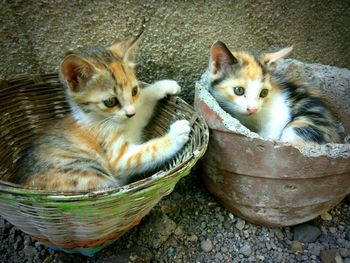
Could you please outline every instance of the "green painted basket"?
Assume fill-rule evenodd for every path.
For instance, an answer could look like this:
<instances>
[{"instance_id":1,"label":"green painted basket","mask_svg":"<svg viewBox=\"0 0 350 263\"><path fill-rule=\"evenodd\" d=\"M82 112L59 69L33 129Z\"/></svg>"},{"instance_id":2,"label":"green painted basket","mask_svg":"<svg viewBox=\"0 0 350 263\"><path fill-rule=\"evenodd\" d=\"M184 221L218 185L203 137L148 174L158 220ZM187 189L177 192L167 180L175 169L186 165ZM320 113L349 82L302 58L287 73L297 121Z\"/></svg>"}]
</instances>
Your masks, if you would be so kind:
<instances>
[{"instance_id":1,"label":"green painted basket","mask_svg":"<svg viewBox=\"0 0 350 263\"><path fill-rule=\"evenodd\" d=\"M157 204L162 197L171 193L175 185L181 178L189 173L192 167L204 153L207 147L209 134L207 125L201 116L197 115L192 107L179 98L174 97L162 100L147 130L150 137L158 136L167 132L169 127L175 120L184 119L191 121L192 125L190 140L177 155L158 170L134 182L122 187L96 191L68 193L33 190L23 188L19 185L9 183L16 169L14 163L21 151L35 136L38 129L53 120L63 117L69 110L64 94L63 88L59 81L57 74L43 74L41 75L24 75L0 82L0 186L0 215L14 225L40 242L50 247L72 253L78 252L85 255L91 255L117 239L129 229L138 224L143 217Z\"/></svg>"}]
</instances>

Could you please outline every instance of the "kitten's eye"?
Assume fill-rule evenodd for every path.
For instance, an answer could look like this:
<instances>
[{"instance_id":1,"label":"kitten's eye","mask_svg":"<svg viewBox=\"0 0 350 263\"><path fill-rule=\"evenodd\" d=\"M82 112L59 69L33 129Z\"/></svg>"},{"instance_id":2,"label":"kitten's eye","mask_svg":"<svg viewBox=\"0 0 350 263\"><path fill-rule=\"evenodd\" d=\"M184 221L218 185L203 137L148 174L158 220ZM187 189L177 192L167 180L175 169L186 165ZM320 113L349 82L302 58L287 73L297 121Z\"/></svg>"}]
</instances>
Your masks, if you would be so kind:
<instances>
[{"instance_id":1,"label":"kitten's eye","mask_svg":"<svg viewBox=\"0 0 350 263\"><path fill-rule=\"evenodd\" d=\"M115 106L119 104L119 102L117 98L113 97L112 97L108 99L103 101L104 105L109 108L115 107Z\"/></svg>"},{"instance_id":2,"label":"kitten's eye","mask_svg":"<svg viewBox=\"0 0 350 263\"><path fill-rule=\"evenodd\" d=\"M260 97L263 98L267 96L269 92L269 90L267 89L263 89L260 94Z\"/></svg>"},{"instance_id":3,"label":"kitten's eye","mask_svg":"<svg viewBox=\"0 0 350 263\"><path fill-rule=\"evenodd\" d=\"M136 85L132 90L132 96L136 96L138 92L138 88Z\"/></svg>"},{"instance_id":4,"label":"kitten's eye","mask_svg":"<svg viewBox=\"0 0 350 263\"><path fill-rule=\"evenodd\" d=\"M240 96L244 95L245 91L243 87L234 87L234 93L239 96Z\"/></svg>"}]
</instances>

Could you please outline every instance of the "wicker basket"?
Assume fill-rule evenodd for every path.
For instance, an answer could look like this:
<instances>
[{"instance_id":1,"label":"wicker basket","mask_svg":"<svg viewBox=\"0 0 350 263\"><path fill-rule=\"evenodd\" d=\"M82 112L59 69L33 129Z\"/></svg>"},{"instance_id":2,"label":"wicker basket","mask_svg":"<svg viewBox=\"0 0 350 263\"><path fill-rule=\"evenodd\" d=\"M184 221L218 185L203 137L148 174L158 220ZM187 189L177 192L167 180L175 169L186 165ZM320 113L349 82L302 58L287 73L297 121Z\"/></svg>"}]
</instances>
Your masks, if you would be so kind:
<instances>
[{"instance_id":1,"label":"wicker basket","mask_svg":"<svg viewBox=\"0 0 350 263\"><path fill-rule=\"evenodd\" d=\"M138 223L162 197L172 192L175 185L181 178L189 173L191 168L205 152L208 142L208 129L204 120L196 114L192 107L179 98L166 99L162 101L150 125L149 133L153 136L158 136L165 133L169 127L175 120L182 119L190 120L192 124L190 139L181 152L159 170L153 174L123 187L97 191L68 193L59 193L36 190L30 190L9 182L15 171L14 161L18 158L21 151L35 136L38 128L55 119L61 118L70 110L65 101L63 88L58 79L57 74L45 74L41 75L24 75L0 82L0 98L1 110L0 123L1 127L0 152L0 215L23 231L44 244L70 253L79 252L85 255L91 255L112 242Z\"/></svg>"}]
</instances>

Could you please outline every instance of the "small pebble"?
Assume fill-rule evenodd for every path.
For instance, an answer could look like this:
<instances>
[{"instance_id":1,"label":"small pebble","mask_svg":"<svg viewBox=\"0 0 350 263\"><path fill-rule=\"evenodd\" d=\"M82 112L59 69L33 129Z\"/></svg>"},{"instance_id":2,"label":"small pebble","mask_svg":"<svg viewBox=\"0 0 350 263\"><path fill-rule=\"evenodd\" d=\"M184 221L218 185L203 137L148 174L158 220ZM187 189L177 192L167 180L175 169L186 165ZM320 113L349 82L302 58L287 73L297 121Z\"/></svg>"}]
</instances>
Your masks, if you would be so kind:
<instances>
[{"instance_id":1,"label":"small pebble","mask_svg":"<svg viewBox=\"0 0 350 263\"><path fill-rule=\"evenodd\" d=\"M234 219L234 215L231 213L229 213L229 217L232 221Z\"/></svg>"},{"instance_id":2,"label":"small pebble","mask_svg":"<svg viewBox=\"0 0 350 263\"><path fill-rule=\"evenodd\" d=\"M229 221L225 220L223 223L224 228L226 229L230 229L231 227L231 225Z\"/></svg>"},{"instance_id":3,"label":"small pebble","mask_svg":"<svg viewBox=\"0 0 350 263\"><path fill-rule=\"evenodd\" d=\"M302 243L298 241L293 241L292 240L291 249L294 253L297 252L301 252L303 251L303 247L304 247Z\"/></svg>"},{"instance_id":4,"label":"small pebble","mask_svg":"<svg viewBox=\"0 0 350 263\"><path fill-rule=\"evenodd\" d=\"M249 238L250 235L248 231L246 230L243 231L244 236L246 239Z\"/></svg>"},{"instance_id":5,"label":"small pebble","mask_svg":"<svg viewBox=\"0 0 350 263\"><path fill-rule=\"evenodd\" d=\"M181 226L179 226L175 229L174 233L177 237L178 236L182 235L184 231L183 232L183 227Z\"/></svg>"},{"instance_id":6,"label":"small pebble","mask_svg":"<svg viewBox=\"0 0 350 263\"><path fill-rule=\"evenodd\" d=\"M221 251L224 253L228 251L228 248L226 247L221 247Z\"/></svg>"},{"instance_id":7,"label":"small pebble","mask_svg":"<svg viewBox=\"0 0 350 263\"><path fill-rule=\"evenodd\" d=\"M215 202L208 202L208 204L207 204L209 208L212 208L216 206L218 204Z\"/></svg>"},{"instance_id":8,"label":"small pebble","mask_svg":"<svg viewBox=\"0 0 350 263\"><path fill-rule=\"evenodd\" d=\"M324 249L324 247L321 243L317 242L313 243L310 243L307 248L310 252L312 255L319 256L320 252L320 251Z\"/></svg>"},{"instance_id":9,"label":"small pebble","mask_svg":"<svg viewBox=\"0 0 350 263\"><path fill-rule=\"evenodd\" d=\"M171 207L167 205L163 205L161 208L161 211L166 214L169 214L172 210L172 208Z\"/></svg>"},{"instance_id":10,"label":"small pebble","mask_svg":"<svg viewBox=\"0 0 350 263\"><path fill-rule=\"evenodd\" d=\"M265 260L265 257L260 255L256 257L258 258L256 259L263 261Z\"/></svg>"},{"instance_id":11,"label":"small pebble","mask_svg":"<svg viewBox=\"0 0 350 263\"><path fill-rule=\"evenodd\" d=\"M194 234L188 237L188 239L189 241L194 243L198 241L198 237Z\"/></svg>"},{"instance_id":12,"label":"small pebble","mask_svg":"<svg viewBox=\"0 0 350 263\"><path fill-rule=\"evenodd\" d=\"M250 256L252 254L252 250L250 245L244 245L240 248L239 253L240 253L246 256Z\"/></svg>"},{"instance_id":13,"label":"small pebble","mask_svg":"<svg viewBox=\"0 0 350 263\"><path fill-rule=\"evenodd\" d=\"M335 227L329 227L329 232L333 234L335 234L337 232L337 228Z\"/></svg>"},{"instance_id":14,"label":"small pebble","mask_svg":"<svg viewBox=\"0 0 350 263\"><path fill-rule=\"evenodd\" d=\"M332 220L332 216L327 212L326 212L322 214L321 215L321 219L327 221L331 221Z\"/></svg>"},{"instance_id":15,"label":"small pebble","mask_svg":"<svg viewBox=\"0 0 350 263\"><path fill-rule=\"evenodd\" d=\"M241 231L243 230L245 225L245 221L241 219L237 219L237 221L235 225L236 228Z\"/></svg>"},{"instance_id":16,"label":"small pebble","mask_svg":"<svg viewBox=\"0 0 350 263\"><path fill-rule=\"evenodd\" d=\"M267 250L271 250L271 248L272 248L270 243L266 243L266 246Z\"/></svg>"},{"instance_id":17,"label":"small pebble","mask_svg":"<svg viewBox=\"0 0 350 263\"><path fill-rule=\"evenodd\" d=\"M216 252L215 258L221 261L222 259L223 261L223 257L222 253L218 252L217 254Z\"/></svg>"},{"instance_id":18,"label":"small pebble","mask_svg":"<svg viewBox=\"0 0 350 263\"><path fill-rule=\"evenodd\" d=\"M327 234L328 232L325 226L321 226L320 229L322 233L323 234Z\"/></svg>"},{"instance_id":19,"label":"small pebble","mask_svg":"<svg viewBox=\"0 0 350 263\"><path fill-rule=\"evenodd\" d=\"M207 240L203 240L201 243L201 247L204 252L209 252L213 249L213 245L211 241L208 238Z\"/></svg>"},{"instance_id":20,"label":"small pebble","mask_svg":"<svg viewBox=\"0 0 350 263\"><path fill-rule=\"evenodd\" d=\"M345 236L346 240L350 241L350 229L346 232Z\"/></svg>"},{"instance_id":21,"label":"small pebble","mask_svg":"<svg viewBox=\"0 0 350 263\"><path fill-rule=\"evenodd\" d=\"M224 217L222 215L218 214L216 215L218 216L216 216L218 220L220 223L224 222Z\"/></svg>"}]
</instances>

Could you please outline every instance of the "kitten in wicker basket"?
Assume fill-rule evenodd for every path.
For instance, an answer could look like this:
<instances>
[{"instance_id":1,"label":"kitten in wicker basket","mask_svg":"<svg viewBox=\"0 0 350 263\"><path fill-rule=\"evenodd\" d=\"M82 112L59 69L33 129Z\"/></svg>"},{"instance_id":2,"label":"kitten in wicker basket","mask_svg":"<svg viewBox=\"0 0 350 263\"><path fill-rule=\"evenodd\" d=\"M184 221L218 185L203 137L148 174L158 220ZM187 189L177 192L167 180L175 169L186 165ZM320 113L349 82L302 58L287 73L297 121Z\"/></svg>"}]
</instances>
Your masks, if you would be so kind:
<instances>
[{"instance_id":1,"label":"kitten in wicker basket","mask_svg":"<svg viewBox=\"0 0 350 263\"><path fill-rule=\"evenodd\" d=\"M72 53L66 56L60 66L60 77L66 88L67 98L71 107L71 113L46 131L25 153L18 163L19 170L17 182L27 187L59 191L73 191L104 188L114 186L120 186L126 183L130 176L153 168L176 154L189 139L190 123L186 120L180 120L173 123L168 133L163 136L144 142L141 141L142 130L148 123L152 115L157 102L167 96L179 94L180 88L176 81L168 80L162 80L141 89L140 84L135 75L133 59L133 48L139 38L139 35L105 48L98 48L77 54Z\"/></svg>"},{"instance_id":2,"label":"kitten in wicker basket","mask_svg":"<svg viewBox=\"0 0 350 263\"><path fill-rule=\"evenodd\" d=\"M288 54L292 49L291 47L272 53L263 54L259 56L254 56L246 52L231 52L224 43L217 41L212 45L210 55L210 91L222 108L240 121L244 126L266 138L270 139L279 140L293 144L309 142L320 144L336 142L340 140L335 119L330 110L326 105L317 89L299 81L290 79L274 74L273 69L274 63Z\"/></svg>"}]
</instances>

